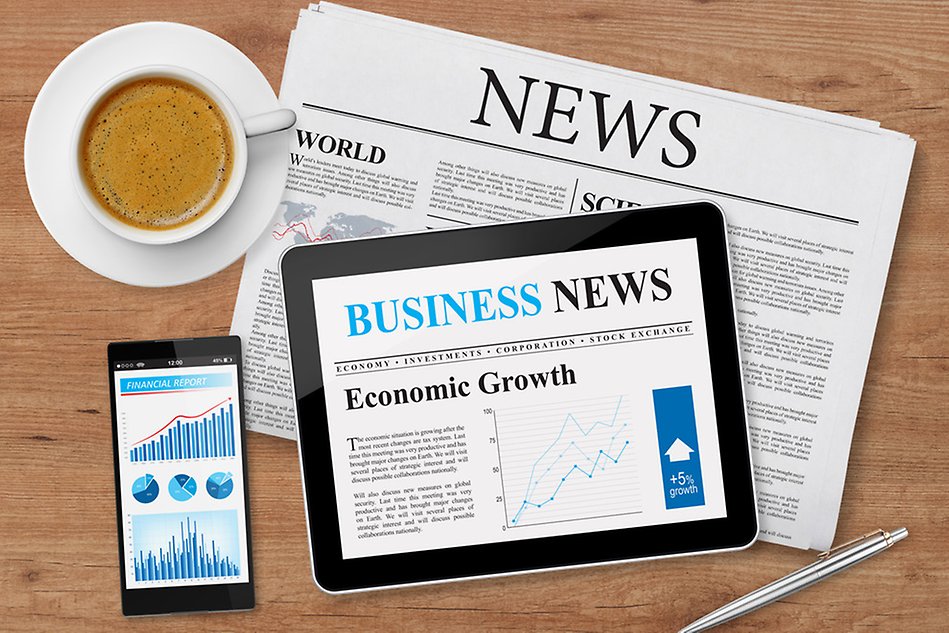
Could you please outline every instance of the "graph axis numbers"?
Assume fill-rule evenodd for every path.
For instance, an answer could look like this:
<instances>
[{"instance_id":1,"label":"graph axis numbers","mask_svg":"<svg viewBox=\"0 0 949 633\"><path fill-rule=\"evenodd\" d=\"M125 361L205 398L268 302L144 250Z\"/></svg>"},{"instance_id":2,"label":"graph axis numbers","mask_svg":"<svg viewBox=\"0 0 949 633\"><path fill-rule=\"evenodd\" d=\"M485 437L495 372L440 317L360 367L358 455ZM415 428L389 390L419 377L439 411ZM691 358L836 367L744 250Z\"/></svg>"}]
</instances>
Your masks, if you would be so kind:
<instances>
[{"instance_id":1,"label":"graph axis numbers","mask_svg":"<svg viewBox=\"0 0 949 633\"><path fill-rule=\"evenodd\" d=\"M495 444L498 456L498 462L499 474L501 482L502 498L502 504L504 508L505 520L502 530L506 530L510 524L510 520L508 516L507 503L506 488L504 484L503 463L500 451L500 437L498 431L496 409L492 408L491 411L495 432Z\"/></svg>"}]
</instances>

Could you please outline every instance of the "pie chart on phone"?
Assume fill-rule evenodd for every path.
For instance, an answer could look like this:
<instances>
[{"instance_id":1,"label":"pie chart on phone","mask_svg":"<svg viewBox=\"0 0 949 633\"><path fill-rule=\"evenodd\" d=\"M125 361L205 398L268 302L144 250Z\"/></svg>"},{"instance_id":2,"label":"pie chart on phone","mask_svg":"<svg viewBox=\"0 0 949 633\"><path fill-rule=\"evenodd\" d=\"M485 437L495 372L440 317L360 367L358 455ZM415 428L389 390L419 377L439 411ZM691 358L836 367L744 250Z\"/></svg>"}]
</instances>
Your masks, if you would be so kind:
<instances>
[{"instance_id":1,"label":"pie chart on phone","mask_svg":"<svg viewBox=\"0 0 949 633\"><path fill-rule=\"evenodd\" d=\"M206 487L209 494L212 498L221 499L227 498L231 494L233 490L234 483L230 472L216 472L211 475L207 481Z\"/></svg>"},{"instance_id":2,"label":"pie chart on phone","mask_svg":"<svg viewBox=\"0 0 949 633\"><path fill-rule=\"evenodd\" d=\"M185 474L177 474L169 483L169 493L174 499L182 502L190 500L197 493L197 484L192 476Z\"/></svg>"},{"instance_id":3,"label":"pie chart on phone","mask_svg":"<svg viewBox=\"0 0 949 633\"><path fill-rule=\"evenodd\" d=\"M141 503L150 503L156 499L159 493L159 486L153 475L149 474L145 474L134 481L132 485L132 493L134 498Z\"/></svg>"}]
</instances>

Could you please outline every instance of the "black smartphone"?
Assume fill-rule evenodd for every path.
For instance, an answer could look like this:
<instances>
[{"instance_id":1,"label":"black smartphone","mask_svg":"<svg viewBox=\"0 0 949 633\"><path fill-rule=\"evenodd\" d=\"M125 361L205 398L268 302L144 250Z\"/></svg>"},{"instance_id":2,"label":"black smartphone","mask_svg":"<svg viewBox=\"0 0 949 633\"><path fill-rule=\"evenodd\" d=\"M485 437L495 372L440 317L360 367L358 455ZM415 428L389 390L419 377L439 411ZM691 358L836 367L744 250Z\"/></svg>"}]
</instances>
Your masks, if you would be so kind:
<instances>
[{"instance_id":1,"label":"black smartphone","mask_svg":"<svg viewBox=\"0 0 949 633\"><path fill-rule=\"evenodd\" d=\"M240 338L233 336L205 338L110 343L108 353L122 607L125 616L250 609L255 606L247 473L243 416L243 399Z\"/></svg>"}]
</instances>

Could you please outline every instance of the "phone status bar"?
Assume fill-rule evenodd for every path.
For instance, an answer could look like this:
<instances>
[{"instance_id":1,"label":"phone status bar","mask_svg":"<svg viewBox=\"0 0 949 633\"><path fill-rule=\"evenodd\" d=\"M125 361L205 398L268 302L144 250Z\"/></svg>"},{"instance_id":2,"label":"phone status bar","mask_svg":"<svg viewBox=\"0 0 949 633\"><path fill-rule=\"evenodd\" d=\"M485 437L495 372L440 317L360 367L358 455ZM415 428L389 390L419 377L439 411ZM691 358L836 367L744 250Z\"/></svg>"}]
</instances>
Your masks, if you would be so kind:
<instances>
[{"instance_id":1,"label":"phone status bar","mask_svg":"<svg viewBox=\"0 0 949 633\"><path fill-rule=\"evenodd\" d=\"M186 367L223 365L237 365L237 357L230 355L213 355L196 357L156 358L116 361L112 365L113 369L122 371L156 369L164 368L171 369Z\"/></svg>"}]
</instances>

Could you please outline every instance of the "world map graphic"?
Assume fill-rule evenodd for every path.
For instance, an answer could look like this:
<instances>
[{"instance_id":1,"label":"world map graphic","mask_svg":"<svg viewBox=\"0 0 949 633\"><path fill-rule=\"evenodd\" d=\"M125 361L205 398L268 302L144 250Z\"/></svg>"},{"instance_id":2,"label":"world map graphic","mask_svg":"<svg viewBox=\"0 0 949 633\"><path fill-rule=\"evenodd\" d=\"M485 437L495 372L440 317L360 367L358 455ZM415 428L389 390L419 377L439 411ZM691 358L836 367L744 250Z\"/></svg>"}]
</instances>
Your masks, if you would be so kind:
<instances>
[{"instance_id":1,"label":"world map graphic","mask_svg":"<svg viewBox=\"0 0 949 633\"><path fill-rule=\"evenodd\" d=\"M272 230L272 238L279 241L291 238L294 244L304 244L324 241L357 238L391 233L396 229L394 225L366 215L337 212L322 220L316 206L308 203L285 200L280 203L285 209L282 214L283 221L275 223Z\"/></svg>"}]
</instances>

